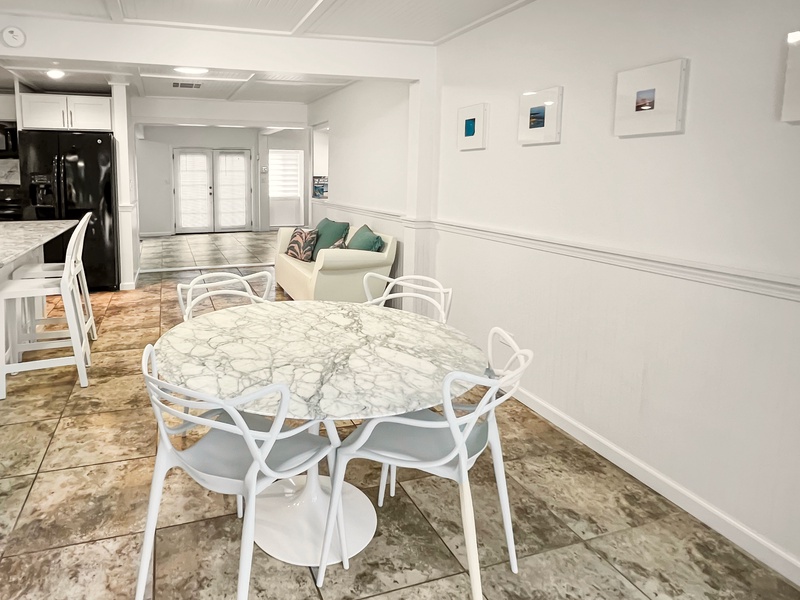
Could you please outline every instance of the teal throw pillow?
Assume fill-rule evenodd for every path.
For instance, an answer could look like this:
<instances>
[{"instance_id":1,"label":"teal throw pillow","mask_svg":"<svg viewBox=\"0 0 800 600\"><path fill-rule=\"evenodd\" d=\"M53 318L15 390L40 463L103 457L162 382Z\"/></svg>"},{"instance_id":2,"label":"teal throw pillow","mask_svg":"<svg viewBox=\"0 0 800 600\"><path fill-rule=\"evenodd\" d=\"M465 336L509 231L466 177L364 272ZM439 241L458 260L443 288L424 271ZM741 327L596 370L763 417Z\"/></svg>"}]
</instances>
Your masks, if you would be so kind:
<instances>
[{"instance_id":1,"label":"teal throw pillow","mask_svg":"<svg viewBox=\"0 0 800 600\"><path fill-rule=\"evenodd\" d=\"M324 217L317 226L318 235L316 244L313 253L313 260L316 260L319 251L323 249L329 248L337 241L345 237L349 230L349 223L332 221Z\"/></svg>"},{"instance_id":2,"label":"teal throw pillow","mask_svg":"<svg viewBox=\"0 0 800 600\"><path fill-rule=\"evenodd\" d=\"M347 245L347 249L352 249L372 251L381 251L383 244L382 238L374 233L367 225L364 225L357 230Z\"/></svg>"}]
</instances>

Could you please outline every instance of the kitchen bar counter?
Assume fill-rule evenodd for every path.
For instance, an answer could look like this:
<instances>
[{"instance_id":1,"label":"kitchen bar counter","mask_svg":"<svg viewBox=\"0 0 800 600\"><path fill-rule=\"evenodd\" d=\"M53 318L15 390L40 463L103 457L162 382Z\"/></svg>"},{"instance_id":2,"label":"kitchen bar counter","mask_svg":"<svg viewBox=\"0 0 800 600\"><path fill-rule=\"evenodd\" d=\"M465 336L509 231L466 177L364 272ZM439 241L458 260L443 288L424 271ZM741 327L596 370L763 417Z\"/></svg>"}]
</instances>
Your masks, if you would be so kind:
<instances>
[{"instance_id":1,"label":"kitchen bar counter","mask_svg":"<svg viewBox=\"0 0 800 600\"><path fill-rule=\"evenodd\" d=\"M77 225L78 220L54 220L50 221L16 221L0 222L0 269L22 257L26 254L41 247L47 242Z\"/></svg>"}]
</instances>

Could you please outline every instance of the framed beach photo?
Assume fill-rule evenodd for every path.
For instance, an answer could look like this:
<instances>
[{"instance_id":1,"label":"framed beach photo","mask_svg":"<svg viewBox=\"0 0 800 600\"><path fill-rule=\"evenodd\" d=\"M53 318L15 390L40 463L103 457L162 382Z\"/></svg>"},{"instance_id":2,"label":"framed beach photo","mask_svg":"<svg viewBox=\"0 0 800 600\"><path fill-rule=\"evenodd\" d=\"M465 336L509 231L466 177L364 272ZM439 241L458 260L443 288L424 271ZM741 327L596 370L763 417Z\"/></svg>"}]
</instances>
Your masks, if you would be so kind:
<instances>
[{"instance_id":1,"label":"framed beach photo","mask_svg":"<svg viewBox=\"0 0 800 600\"><path fill-rule=\"evenodd\" d=\"M618 73L614 131L615 136L627 137L674 134L683 133L685 122L686 90L689 61L683 58Z\"/></svg>"},{"instance_id":2,"label":"framed beach photo","mask_svg":"<svg viewBox=\"0 0 800 600\"><path fill-rule=\"evenodd\" d=\"M563 87L559 86L542 90L523 92L520 98L520 103L518 125L518 140L522 145L549 144L560 143Z\"/></svg>"},{"instance_id":3,"label":"framed beach photo","mask_svg":"<svg viewBox=\"0 0 800 600\"><path fill-rule=\"evenodd\" d=\"M486 128L488 116L488 104L482 103L462 108L458 110L458 121L457 146L460 151L471 150L478 150L486 148Z\"/></svg>"}]
</instances>

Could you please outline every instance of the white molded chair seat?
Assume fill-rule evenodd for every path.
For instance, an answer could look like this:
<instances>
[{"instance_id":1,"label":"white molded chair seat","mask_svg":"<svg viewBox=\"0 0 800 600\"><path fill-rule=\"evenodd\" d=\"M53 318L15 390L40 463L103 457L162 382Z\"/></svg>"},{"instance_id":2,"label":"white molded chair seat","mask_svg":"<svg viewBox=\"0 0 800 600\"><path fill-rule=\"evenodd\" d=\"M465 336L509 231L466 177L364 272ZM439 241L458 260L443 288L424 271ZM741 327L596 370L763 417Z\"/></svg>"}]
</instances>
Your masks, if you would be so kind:
<instances>
[{"instance_id":1,"label":"white molded chair seat","mask_svg":"<svg viewBox=\"0 0 800 600\"><path fill-rule=\"evenodd\" d=\"M239 516L243 516L242 532L236 600L247 600L252 562L255 528L255 504L257 495L278 480L299 475L331 455L340 442L333 421L324 421L327 437L322 437L309 430L319 426L311 421L294 428L284 427L290 399L289 389L285 385L274 384L239 397L223 401L215 397L169 384L158 379L158 368L153 345L148 345L143 353L142 368L148 393L158 426L159 436L135 595L136 600L144 599L154 546L155 532L166 473L173 467L181 468L200 485L214 492L244 497L244 512L239 504ZM277 413L272 420L237 410L254 400L271 395L279 395ZM172 437L184 434L198 425L210 428L199 440L185 450L175 447ZM346 557L342 511L337 512L342 552ZM169 418L178 425L168 425L165 417Z\"/></svg>"},{"instance_id":2,"label":"white molded chair seat","mask_svg":"<svg viewBox=\"0 0 800 600\"><path fill-rule=\"evenodd\" d=\"M417 275L407 275L395 278L388 277L377 273L368 273L364 276L363 285L367 299L366 304L384 306L387 301L398 299L408 299L420 305L432 308L434 312L434 318L445 324L449 316L452 297L452 289L446 288L437 280L429 277ZM381 295L373 296L371 290L381 285L385 286Z\"/></svg>"},{"instance_id":3,"label":"white molded chair seat","mask_svg":"<svg viewBox=\"0 0 800 600\"><path fill-rule=\"evenodd\" d=\"M462 519L473 600L482 599L476 532L468 472L480 454L489 445L491 451L512 570L517 571L512 525L501 448L494 410L518 389L522 376L532 361L532 351L520 349L509 334L498 328L493 328L489 336L489 361L493 363L492 347L495 341L501 339L511 348L512 356L496 374L498 378L481 377L465 373L454 372L447 375L442 385L443 414L427 411L419 411L405 415L375 418L361 424L336 451L336 461L332 481L331 501L316 581L318 586L323 584L333 532L334 518L338 512L347 462L358 457L385 463L381 483L385 481L386 465L414 468L455 481L459 486ZM458 416L455 411L462 412L462 407L452 403L456 388L455 383L486 387L486 392L477 404L463 407L464 415Z\"/></svg>"}]
</instances>

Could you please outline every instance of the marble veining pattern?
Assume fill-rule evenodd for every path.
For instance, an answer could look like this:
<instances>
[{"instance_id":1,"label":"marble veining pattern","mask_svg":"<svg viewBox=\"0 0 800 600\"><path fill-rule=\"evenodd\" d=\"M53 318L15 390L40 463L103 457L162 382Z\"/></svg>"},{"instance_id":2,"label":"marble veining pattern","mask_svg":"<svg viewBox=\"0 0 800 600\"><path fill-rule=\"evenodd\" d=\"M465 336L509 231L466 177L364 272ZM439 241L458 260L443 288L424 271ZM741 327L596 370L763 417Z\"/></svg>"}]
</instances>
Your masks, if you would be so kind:
<instances>
[{"instance_id":1,"label":"marble veining pattern","mask_svg":"<svg viewBox=\"0 0 800 600\"><path fill-rule=\"evenodd\" d=\"M51 221L24 221L0 222L0 267L7 265L27 253L41 246L45 243L78 224L77 220L53 220Z\"/></svg>"},{"instance_id":2,"label":"marble veining pattern","mask_svg":"<svg viewBox=\"0 0 800 600\"><path fill-rule=\"evenodd\" d=\"M345 419L396 414L441 404L441 384L446 374L456 369L483 376L488 365L483 352L462 333L431 319L399 310L349 303L319 302L270 302L238 307L206 314L176 326L161 337L156 346L160 377L168 382L228 399L275 382L287 384L293 394L288 417L303 419ZM247 411L270 415L275 414L277 398L273 396L257 400L247 406Z\"/></svg>"}]
</instances>

